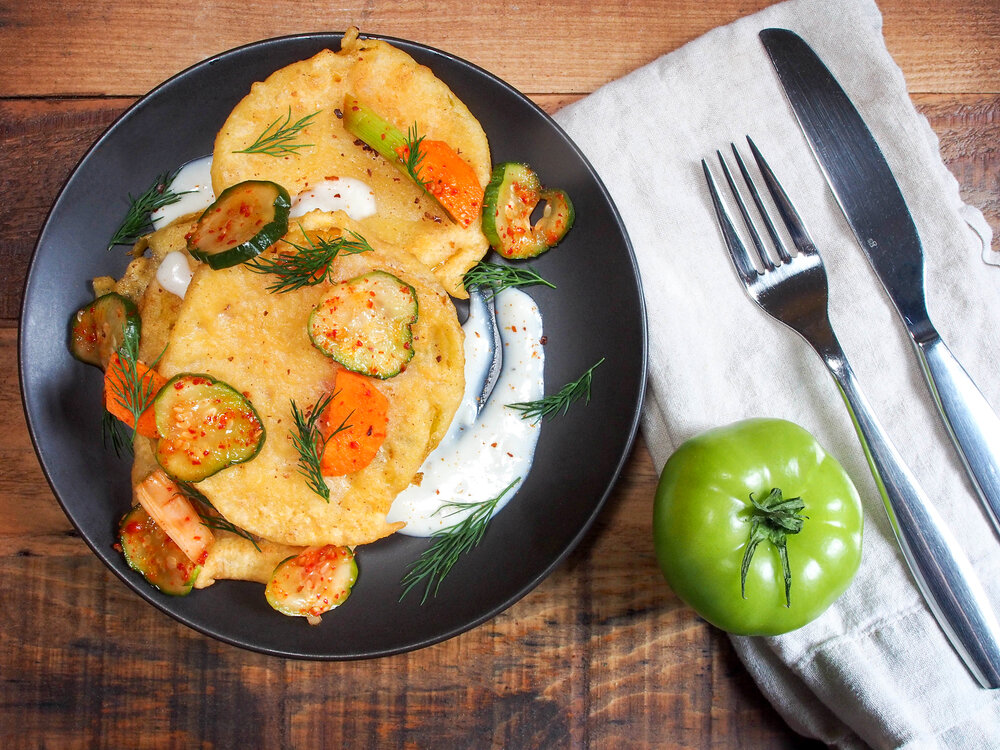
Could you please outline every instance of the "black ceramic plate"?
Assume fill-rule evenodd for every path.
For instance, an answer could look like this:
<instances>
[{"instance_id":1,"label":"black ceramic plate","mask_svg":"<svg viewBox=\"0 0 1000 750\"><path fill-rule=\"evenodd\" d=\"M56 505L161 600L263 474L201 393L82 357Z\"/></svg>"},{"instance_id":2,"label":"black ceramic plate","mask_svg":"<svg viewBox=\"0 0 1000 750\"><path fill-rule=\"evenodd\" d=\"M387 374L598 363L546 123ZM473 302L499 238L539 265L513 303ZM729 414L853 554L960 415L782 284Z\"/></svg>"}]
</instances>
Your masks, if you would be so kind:
<instances>
[{"instance_id":1,"label":"black ceramic plate","mask_svg":"<svg viewBox=\"0 0 1000 750\"><path fill-rule=\"evenodd\" d=\"M271 654L320 659L363 658L402 652L444 640L494 617L539 584L582 538L611 490L634 439L645 382L646 328L636 262L619 216L596 173L566 135L545 113L501 80L465 61L416 43L387 39L433 70L468 105L488 134L494 162L514 160L532 163L547 184L567 190L575 203L577 222L563 244L533 263L558 289L530 288L541 309L545 328L547 394L574 379L603 356L605 363L595 371L591 400L543 426L533 469L523 487L491 524L481 544L454 567L436 597L421 605L417 591L400 601L400 580L429 542L399 535L360 549L360 578L349 600L314 627L269 609L259 584L223 582L183 598L162 596L127 566L113 546L116 521L130 504L129 465L101 443L101 373L70 358L66 346L68 320L90 297L90 278L121 273L127 263L123 248L104 249L127 207L126 195L141 193L157 175L212 151L215 133L251 84L283 66L329 47L339 49L340 33L271 39L227 52L178 74L131 107L90 149L62 189L39 239L26 282L20 332L20 376L29 429L44 471L65 512L95 553L140 596L188 626L226 642Z\"/></svg>"}]
</instances>

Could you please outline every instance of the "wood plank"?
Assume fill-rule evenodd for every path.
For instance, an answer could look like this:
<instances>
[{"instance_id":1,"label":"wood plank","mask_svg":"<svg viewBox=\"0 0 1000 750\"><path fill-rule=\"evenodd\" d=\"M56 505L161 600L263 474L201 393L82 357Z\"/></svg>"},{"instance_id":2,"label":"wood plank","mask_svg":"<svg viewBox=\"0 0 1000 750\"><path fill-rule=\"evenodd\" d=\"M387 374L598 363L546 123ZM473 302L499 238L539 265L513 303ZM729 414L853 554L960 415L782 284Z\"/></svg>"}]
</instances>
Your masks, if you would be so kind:
<instances>
[{"instance_id":1,"label":"wood plank","mask_svg":"<svg viewBox=\"0 0 1000 750\"><path fill-rule=\"evenodd\" d=\"M475 20L449 3L348 1L335 8L284 0L259 5L222 0L200 9L195 18L183 3L97 0L75 7L73 13L53 14L46 3L8 3L0 29L0 49L17 50L18 64L0 66L0 97L47 96L138 96L187 67L217 53L264 38L323 29L341 30L355 22L365 31L411 39L441 48L480 65L528 93L586 93L715 28L770 5L770 0L678 0L667 5L649 0L607 6L584 0L569 0L544 6L488 0L476 4ZM935 93L1000 92L1000 19L994 0L962 0L955 2L886 0L880 4L885 17L885 36L913 91Z\"/></svg>"},{"instance_id":2,"label":"wood plank","mask_svg":"<svg viewBox=\"0 0 1000 750\"><path fill-rule=\"evenodd\" d=\"M963 200L981 210L993 231L992 253L1000 253L1000 196L996 175L1000 173L1000 96L965 96L957 99L933 95L915 95L913 99L919 111L926 117L939 138L942 158L958 182Z\"/></svg>"},{"instance_id":3,"label":"wood plank","mask_svg":"<svg viewBox=\"0 0 1000 750\"><path fill-rule=\"evenodd\" d=\"M903 72L911 93L1000 93L1000 16L996 0L950 0L944 3L933 0L897 1L881 0L877 3L882 13L886 46Z\"/></svg>"},{"instance_id":4,"label":"wood plank","mask_svg":"<svg viewBox=\"0 0 1000 750\"><path fill-rule=\"evenodd\" d=\"M0 202L0 268L4 269L0 283L0 320L16 320L19 313L21 290L29 259L49 210L72 170L87 150L132 100L98 99L73 100L59 99L0 100L0 184L0 190L6 198Z\"/></svg>"},{"instance_id":5,"label":"wood plank","mask_svg":"<svg viewBox=\"0 0 1000 750\"><path fill-rule=\"evenodd\" d=\"M0 687L0 737L21 746L96 747L231 746L357 746L458 747L578 747L739 746L729 739L733 723L751 714L754 719L741 738L751 746L802 747L753 687L722 634L708 628L676 600L653 569L648 529L644 523L655 476L647 451L639 445L606 512L581 548L539 588L492 622L449 641L417 652L367 662L323 663L286 661L242 651L201 636L147 606L90 556L0 557L0 576L19 585L0 587L0 653L5 654ZM0 514L15 499L5 494L0 501Z\"/></svg>"}]
</instances>

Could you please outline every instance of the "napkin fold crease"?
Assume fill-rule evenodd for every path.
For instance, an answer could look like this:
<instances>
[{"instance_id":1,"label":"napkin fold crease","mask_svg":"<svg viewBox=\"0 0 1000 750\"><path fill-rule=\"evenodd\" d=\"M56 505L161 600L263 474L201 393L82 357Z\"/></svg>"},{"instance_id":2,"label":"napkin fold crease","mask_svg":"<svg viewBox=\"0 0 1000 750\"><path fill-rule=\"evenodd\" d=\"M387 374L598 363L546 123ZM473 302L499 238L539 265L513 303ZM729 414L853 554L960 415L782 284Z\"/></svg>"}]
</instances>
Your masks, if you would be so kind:
<instances>
[{"instance_id":1,"label":"napkin fold crease","mask_svg":"<svg viewBox=\"0 0 1000 750\"><path fill-rule=\"evenodd\" d=\"M928 310L942 337L996 410L1000 408L1000 276L989 227L979 210L962 203L957 182L942 163L937 136L911 103L903 75L884 46L880 11L871 0L790 0L715 30L559 111L555 118L591 161L619 208L637 256L649 321L649 381L641 425L657 469L681 442L706 429L752 416L782 417L806 427L844 466L862 494L866 519L862 567L849 591L821 617L798 631L774 638L732 638L735 648L758 685L795 731L838 747L1000 747L1000 692L980 689L941 632L914 585L897 546L848 412L821 359L795 333L757 309L738 284L716 222L699 161L752 135L803 216L825 262L829 279L831 320L866 395L897 448L967 552L995 607L1000 610L1000 541L980 507L931 397L906 332L843 219L788 105L757 34L766 27L789 27L810 43L848 92L884 151L914 218L925 249ZM585 215L573 231L587 231Z\"/></svg>"}]
</instances>

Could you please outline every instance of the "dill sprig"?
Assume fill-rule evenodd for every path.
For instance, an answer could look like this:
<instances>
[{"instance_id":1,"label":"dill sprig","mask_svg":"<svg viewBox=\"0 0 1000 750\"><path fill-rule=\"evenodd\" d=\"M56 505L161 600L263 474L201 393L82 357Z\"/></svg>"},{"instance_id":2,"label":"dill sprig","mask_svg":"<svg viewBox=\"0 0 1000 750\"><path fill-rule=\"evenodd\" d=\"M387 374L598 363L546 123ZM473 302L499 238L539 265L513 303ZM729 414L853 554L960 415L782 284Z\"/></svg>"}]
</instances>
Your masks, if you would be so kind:
<instances>
[{"instance_id":1,"label":"dill sprig","mask_svg":"<svg viewBox=\"0 0 1000 750\"><path fill-rule=\"evenodd\" d=\"M341 424L324 438L319 428L318 420L329 403L340 391L335 391L319 400L309 412L304 412L298 408L294 400L290 401L294 425L291 437L293 444L299 453L299 473L305 477L308 485L313 491L329 502L330 490L324 479L321 469L321 460L327 442L336 434L351 427L346 421L354 414L353 410L342 420Z\"/></svg>"},{"instance_id":2,"label":"dill sprig","mask_svg":"<svg viewBox=\"0 0 1000 750\"><path fill-rule=\"evenodd\" d=\"M310 143L294 143L295 139L301 132L321 110L312 113L303 117L294 123L291 123L291 108L290 105L283 122L280 116L270 123L251 145L244 149L233 151L233 153L245 153L250 154L259 153L277 157L288 155L296 155L300 149L314 145Z\"/></svg>"},{"instance_id":3,"label":"dill sprig","mask_svg":"<svg viewBox=\"0 0 1000 750\"><path fill-rule=\"evenodd\" d=\"M334 260L341 254L356 254L373 250L364 237L354 232L332 239L320 237L316 240L303 230L306 244L300 245L284 239L281 241L292 246L296 253L279 253L269 257L258 256L244 264L252 272L275 275L277 279L267 287L270 292L275 293L290 292L306 286L316 285L329 278Z\"/></svg>"},{"instance_id":4,"label":"dill sprig","mask_svg":"<svg viewBox=\"0 0 1000 750\"><path fill-rule=\"evenodd\" d=\"M126 425L105 409L102 416L102 437L105 448L107 449L109 442L115 453L119 458L126 454L132 455L133 451L133 446L129 439Z\"/></svg>"},{"instance_id":5,"label":"dill sprig","mask_svg":"<svg viewBox=\"0 0 1000 750\"><path fill-rule=\"evenodd\" d=\"M492 298L505 289L542 284L555 290L555 285L545 279L530 266L514 266L480 261L464 275L464 284L467 290L476 287L490 287L492 291Z\"/></svg>"},{"instance_id":6,"label":"dill sprig","mask_svg":"<svg viewBox=\"0 0 1000 750\"><path fill-rule=\"evenodd\" d=\"M137 432L140 416L151 404L157 392L154 380L154 370L165 350L149 365L144 373L140 375L138 363L138 337L128 337L118 351L119 364L115 371L116 377L108 378L112 397L129 412L132 419L132 430L126 441L124 431L127 427L123 424L116 428L105 416L103 423L106 439L108 433L118 455L123 444L128 446L130 451Z\"/></svg>"},{"instance_id":7,"label":"dill sprig","mask_svg":"<svg viewBox=\"0 0 1000 750\"><path fill-rule=\"evenodd\" d=\"M202 524L209 528L216 530L223 530L249 540L258 553L262 551L256 537L249 532L237 526L221 515L208 498L199 490L191 484L184 482L177 482L177 485L184 496L205 506L218 515L198 511Z\"/></svg>"},{"instance_id":8,"label":"dill sprig","mask_svg":"<svg viewBox=\"0 0 1000 750\"><path fill-rule=\"evenodd\" d=\"M536 401L507 404L508 408L520 411L523 419L534 419L536 423L544 419L551 419L560 414L565 414L573 403L582 398L589 404L592 383L593 371L604 362L606 358L602 358L576 380L567 384L556 394Z\"/></svg>"},{"instance_id":9,"label":"dill sprig","mask_svg":"<svg viewBox=\"0 0 1000 750\"><path fill-rule=\"evenodd\" d=\"M204 513L198 513L201 519L201 523L207 527L216 530L223 530L248 540L254 547L258 553L262 552L257 539L249 532L235 525L221 515L218 516Z\"/></svg>"},{"instance_id":10,"label":"dill sprig","mask_svg":"<svg viewBox=\"0 0 1000 750\"><path fill-rule=\"evenodd\" d=\"M152 229L151 214L160 208L177 202L185 192L178 193L171 190L170 186L177 173L177 171L161 173L144 192L136 197L129 194L129 207L124 218L110 240L107 249L109 250L116 245L133 244L144 234Z\"/></svg>"},{"instance_id":11,"label":"dill sprig","mask_svg":"<svg viewBox=\"0 0 1000 750\"><path fill-rule=\"evenodd\" d=\"M420 169L424 156L419 146L426 136L419 135L416 123L409 127L405 139L405 159L402 159L403 166L412 179L419 185L426 189L428 183L420 177Z\"/></svg>"},{"instance_id":12,"label":"dill sprig","mask_svg":"<svg viewBox=\"0 0 1000 750\"><path fill-rule=\"evenodd\" d=\"M450 502L441 506L434 514L447 510L446 517L467 510L473 511L459 522L434 532L431 545L410 568L401 582L404 588L400 601L418 584L425 583L422 605L432 593L435 597L441 584L461 555L470 551L479 544L499 502L521 480L519 476L495 497L484 502Z\"/></svg>"}]
</instances>

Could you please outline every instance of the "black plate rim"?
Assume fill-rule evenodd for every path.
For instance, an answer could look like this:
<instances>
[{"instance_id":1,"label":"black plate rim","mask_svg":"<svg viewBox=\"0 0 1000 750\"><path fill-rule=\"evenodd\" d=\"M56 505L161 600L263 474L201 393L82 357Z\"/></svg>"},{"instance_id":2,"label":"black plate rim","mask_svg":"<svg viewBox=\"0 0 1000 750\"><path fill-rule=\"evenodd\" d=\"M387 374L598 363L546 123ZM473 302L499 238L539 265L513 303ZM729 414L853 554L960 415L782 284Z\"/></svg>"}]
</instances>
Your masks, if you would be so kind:
<instances>
[{"instance_id":1,"label":"black plate rim","mask_svg":"<svg viewBox=\"0 0 1000 750\"><path fill-rule=\"evenodd\" d=\"M559 554L533 578L526 582L513 596L473 618L425 638L397 647L336 654L270 648L216 630L165 606L149 586L144 586L127 577L109 560L106 552L91 540L57 490L43 455L40 438L28 409L24 340L19 336L17 365L22 408L34 452L51 491L65 514L86 545L125 586L164 615L207 637L250 651L276 657L318 661L348 661L378 658L414 651L448 640L488 622L521 600L557 569L587 535L615 487L633 448L638 432L647 383L648 349L648 323L637 261L632 244L620 214L605 185L589 160L558 123L535 103L501 78L470 61L432 46L393 36L365 33L360 37L382 40L408 51L414 49L442 58L485 77L515 96L541 116L575 154L588 173L609 209L625 247L638 293L641 346L639 381L633 411L621 453L600 497L594 504L589 516ZM42 246L53 215L77 172L104 143L112 138L120 125L137 110L174 82L197 73L222 59L289 42L339 42L345 32L311 32L277 36L244 44L215 54L191 65L166 79L127 107L86 150L68 174L47 213L30 256L23 284L19 320L19 331L23 330L35 260Z\"/></svg>"}]
</instances>

